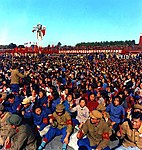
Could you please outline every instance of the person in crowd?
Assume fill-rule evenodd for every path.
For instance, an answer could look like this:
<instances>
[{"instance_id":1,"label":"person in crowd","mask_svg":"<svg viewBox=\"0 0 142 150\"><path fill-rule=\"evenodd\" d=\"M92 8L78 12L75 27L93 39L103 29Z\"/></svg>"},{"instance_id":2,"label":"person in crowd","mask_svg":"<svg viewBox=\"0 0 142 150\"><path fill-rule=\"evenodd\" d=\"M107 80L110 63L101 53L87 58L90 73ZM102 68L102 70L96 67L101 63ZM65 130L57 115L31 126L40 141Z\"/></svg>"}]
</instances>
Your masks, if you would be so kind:
<instances>
[{"instance_id":1,"label":"person in crowd","mask_svg":"<svg viewBox=\"0 0 142 150\"><path fill-rule=\"evenodd\" d=\"M7 101L4 101L3 105L4 105L6 111L11 112L13 115L13 113L17 113L18 108L21 103L22 100L21 99L19 96L13 94L9 94L7 97Z\"/></svg>"},{"instance_id":2,"label":"person in crowd","mask_svg":"<svg viewBox=\"0 0 142 150\"><path fill-rule=\"evenodd\" d=\"M101 104L105 105L105 100L104 99L101 91L98 91L97 94L97 101L100 105Z\"/></svg>"},{"instance_id":3,"label":"person in crowd","mask_svg":"<svg viewBox=\"0 0 142 150\"><path fill-rule=\"evenodd\" d=\"M32 126L33 122L32 114L33 108L32 104L31 106L31 101L28 97L24 99L23 99L21 103L21 106L20 106L18 111L17 112L20 116L21 114L22 119L23 117L23 122L28 124Z\"/></svg>"},{"instance_id":4,"label":"person in crowd","mask_svg":"<svg viewBox=\"0 0 142 150\"><path fill-rule=\"evenodd\" d=\"M141 150L142 148L142 113L138 112L134 112L132 115L132 119L131 121L127 121L122 124L120 130L121 131L118 131L117 135L121 137L123 139L124 139L121 146L115 149L118 150Z\"/></svg>"},{"instance_id":5,"label":"person in crowd","mask_svg":"<svg viewBox=\"0 0 142 150\"><path fill-rule=\"evenodd\" d=\"M54 112L56 108L57 105L61 103L61 97L60 97L58 92L55 86L51 86L50 89L51 94L49 102L49 106L51 107L52 112Z\"/></svg>"},{"instance_id":6,"label":"person in crowd","mask_svg":"<svg viewBox=\"0 0 142 150\"><path fill-rule=\"evenodd\" d=\"M67 98L63 103L64 107L65 105L65 109L68 113L72 114L71 113L70 109L76 106L75 100L73 98L73 94L69 93L67 96Z\"/></svg>"},{"instance_id":7,"label":"person in crowd","mask_svg":"<svg viewBox=\"0 0 142 150\"><path fill-rule=\"evenodd\" d=\"M83 124L84 124L89 117L89 110L86 106L87 101L86 100L85 98L81 98L79 101L79 104L76 106L70 109L71 112L77 112L77 114L76 119L73 119L73 122L76 126L77 124L79 128L81 128Z\"/></svg>"},{"instance_id":8,"label":"person in crowd","mask_svg":"<svg viewBox=\"0 0 142 150\"><path fill-rule=\"evenodd\" d=\"M142 105L138 104L135 104L133 108L129 109L127 112L127 119L131 120L132 118L132 113L134 112L138 112L142 113Z\"/></svg>"},{"instance_id":9,"label":"person in crowd","mask_svg":"<svg viewBox=\"0 0 142 150\"><path fill-rule=\"evenodd\" d=\"M67 146L69 142L69 138L72 132L72 122L71 117L67 111L65 111L65 108L63 104L58 104L56 107L56 111L54 112L52 117L50 117L50 123L53 124L54 124L55 119L57 123L56 127L52 127L52 125L49 130L44 137L42 142L38 149L38 150L42 150L45 146L48 143L56 136L62 135L61 142L63 143L62 148L62 150L66 150L67 148Z\"/></svg>"},{"instance_id":10,"label":"person in crowd","mask_svg":"<svg viewBox=\"0 0 142 150\"><path fill-rule=\"evenodd\" d=\"M106 112L106 108L103 104L99 104L96 109L97 110L102 113L102 118L103 118L106 123L107 121L108 126L111 127L111 123L110 116L108 112Z\"/></svg>"},{"instance_id":11,"label":"person in crowd","mask_svg":"<svg viewBox=\"0 0 142 150\"><path fill-rule=\"evenodd\" d=\"M9 122L10 127L11 127L9 131L6 139L5 142L4 146L7 147L8 144L9 148L9 150L16 150L25 149L25 148L29 150L36 150L36 140L34 135L31 129L28 125L22 124L22 118L20 117L16 114L12 114L7 120L8 124Z\"/></svg>"},{"instance_id":12,"label":"person in crowd","mask_svg":"<svg viewBox=\"0 0 142 150\"><path fill-rule=\"evenodd\" d=\"M109 137L111 134L111 130L106 123L102 118L102 114L97 110L92 110L94 111L90 112L90 119L89 119L85 122L80 130L77 135L78 141L79 150L90 150L94 149L99 150L110 150L109 146L109 141L110 141ZM84 139L83 136L86 135L86 136Z\"/></svg>"},{"instance_id":13,"label":"person in crowd","mask_svg":"<svg viewBox=\"0 0 142 150\"><path fill-rule=\"evenodd\" d=\"M36 90L32 89L31 94L28 98L30 99L32 107L37 104L37 100L38 94L37 96Z\"/></svg>"},{"instance_id":14,"label":"person in crowd","mask_svg":"<svg viewBox=\"0 0 142 150\"><path fill-rule=\"evenodd\" d=\"M90 112L96 109L99 104L96 100L95 95L96 94L92 93L89 95L89 99L87 103L87 108L88 108Z\"/></svg>"},{"instance_id":15,"label":"person in crowd","mask_svg":"<svg viewBox=\"0 0 142 150\"><path fill-rule=\"evenodd\" d=\"M110 116L110 120L112 121L111 125L114 130L116 131L121 123L124 121L125 117L125 111L123 107L121 105L121 100L119 96L116 96L113 102L106 107L106 111L108 112Z\"/></svg>"},{"instance_id":16,"label":"person in crowd","mask_svg":"<svg viewBox=\"0 0 142 150\"><path fill-rule=\"evenodd\" d=\"M10 128L10 127L7 122L7 119L10 117L11 113L10 112L6 112L4 109L4 107L1 103L0 106L0 149L4 146L4 142L8 134L8 132Z\"/></svg>"},{"instance_id":17,"label":"person in crowd","mask_svg":"<svg viewBox=\"0 0 142 150\"><path fill-rule=\"evenodd\" d=\"M18 70L18 65L19 67L18 63L14 63L11 70L11 84L10 82L11 86L11 89L13 93L17 94L19 91L19 82L20 78L22 78L26 77L29 73L29 71L24 73L25 74L21 74Z\"/></svg>"},{"instance_id":18,"label":"person in crowd","mask_svg":"<svg viewBox=\"0 0 142 150\"><path fill-rule=\"evenodd\" d=\"M49 122L49 115L50 117L51 113L48 114L46 110L45 112L44 108L43 110L41 106L36 106L36 104L33 108L33 113L32 114L34 123L36 126L41 137L42 137L46 134L49 129L49 125L50 127Z\"/></svg>"},{"instance_id":19,"label":"person in crowd","mask_svg":"<svg viewBox=\"0 0 142 150\"><path fill-rule=\"evenodd\" d=\"M48 107L48 98L47 98L45 90L40 89L37 100L37 104L41 106L44 110L45 107Z\"/></svg>"}]
</instances>

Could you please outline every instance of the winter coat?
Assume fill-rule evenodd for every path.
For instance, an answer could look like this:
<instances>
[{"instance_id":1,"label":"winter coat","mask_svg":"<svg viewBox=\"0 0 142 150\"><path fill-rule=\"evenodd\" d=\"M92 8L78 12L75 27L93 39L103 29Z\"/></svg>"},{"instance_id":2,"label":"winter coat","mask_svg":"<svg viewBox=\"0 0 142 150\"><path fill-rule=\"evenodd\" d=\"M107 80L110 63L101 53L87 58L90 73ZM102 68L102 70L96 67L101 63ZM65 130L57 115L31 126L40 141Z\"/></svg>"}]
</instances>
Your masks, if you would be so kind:
<instances>
[{"instance_id":1,"label":"winter coat","mask_svg":"<svg viewBox=\"0 0 142 150\"><path fill-rule=\"evenodd\" d=\"M24 78L26 75L21 74L18 70L19 69L13 69L11 72L11 84L19 84L19 82L20 78Z\"/></svg>"},{"instance_id":2,"label":"winter coat","mask_svg":"<svg viewBox=\"0 0 142 150\"><path fill-rule=\"evenodd\" d=\"M115 107L112 103L108 105L106 109L107 112L109 113L111 121L114 122L118 123L118 124L124 121L125 114L125 110L124 110L123 106L120 105L116 106Z\"/></svg>"},{"instance_id":3,"label":"winter coat","mask_svg":"<svg viewBox=\"0 0 142 150\"><path fill-rule=\"evenodd\" d=\"M40 115L38 115L34 113L33 112L33 117L34 123L37 127L39 131L43 130L45 126L46 127L49 123L49 120L47 112L44 110L43 109Z\"/></svg>"},{"instance_id":4,"label":"winter coat","mask_svg":"<svg viewBox=\"0 0 142 150\"><path fill-rule=\"evenodd\" d=\"M0 145L3 145L3 143L6 138L8 134L8 132L10 128L9 124L7 124L7 120L10 116L12 114L8 112L4 112L0 118Z\"/></svg>"},{"instance_id":5,"label":"winter coat","mask_svg":"<svg viewBox=\"0 0 142 150\"><path fill-rule=\"evenodd\" d=\"M36 141L35 136L32 131L30 127L27 125L21 125L19 126L15 129L13 129L11 128L8 135L9 135L9 136L11 140L11 148L10 146L9 150L24 150L22 149L31 150L36 150Z\"/></svg>"}]
</instances>

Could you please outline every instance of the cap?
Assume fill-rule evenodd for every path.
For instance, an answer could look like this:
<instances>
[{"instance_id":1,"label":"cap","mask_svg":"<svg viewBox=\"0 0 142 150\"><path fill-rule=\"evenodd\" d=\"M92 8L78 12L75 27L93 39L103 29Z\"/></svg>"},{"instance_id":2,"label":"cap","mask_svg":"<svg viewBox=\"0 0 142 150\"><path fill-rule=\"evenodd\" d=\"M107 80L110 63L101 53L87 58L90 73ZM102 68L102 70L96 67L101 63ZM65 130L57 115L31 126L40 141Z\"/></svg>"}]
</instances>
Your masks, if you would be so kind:
<instances>
[{"instance_id":1,"label":"cap","mask_svg":"<svg viewBox=\"0 0 142 150\"><path fill-rule=\"evenodd\" d=\"M94 119L101 119L102 118L102 114L97 110L92 110L94 111L90 112L90 117Z\"/></svg>"},{"instance_id":2,"label":"cap","mask_svg":"<svg viewBox=\"0 0 142 150\"><path fill-rule=\"evenodd\" d=\"M0 105L0 111L3 111L4 109L4 107L1 103Z\"/></svg>"},{"instance_id":3,"label":"cap","mask_svg":"<svg viewBox=\"0 0 142 150\"><path fill-rule=\"evenodd\" d=\"M12 114L7 120L7 121L9 124L17 126L20 125L20 124L22 120L22 118L16 114Z\"/></svg>"},{"instance_id":4,"label":"cap","mask_svg":"<svg viewBox=\"0 0 142 150\"><path fill-rule=\"evenodd\" d=\"M22 104L27 104L31 102L32 101L28 98L24 98L26 99L23 99Z\"/></svg>"},{"instance_id":5,"label":"cap","mask_svg":"<svg viewBox=\"0 0 142 150\"><path fill-rule=\"evenodd\" d=\"M56 112L63 112L63 111L65 108L63 104L58 104L56 107Z\"/></svg>"},{"instance_id":6,"label":"cap","mask_svg":"<svg viewBox=\"0 0 142 150\"><path fill-rule=\"evenodd\" d=\"M106 109L106 108L103 104L99 104L96 109L99 111L105 111Z\"/></svg>"},{"instance_id":7,"label":"cap","mask_svg":"<svg viewBox=\"0 0 142 150\"><path fill-rule=\"evenodd\" d=\"M134 109L138 109L142 110L142 105L138 104L135 104L134 107Z\"/></svg>"}]
</instances>

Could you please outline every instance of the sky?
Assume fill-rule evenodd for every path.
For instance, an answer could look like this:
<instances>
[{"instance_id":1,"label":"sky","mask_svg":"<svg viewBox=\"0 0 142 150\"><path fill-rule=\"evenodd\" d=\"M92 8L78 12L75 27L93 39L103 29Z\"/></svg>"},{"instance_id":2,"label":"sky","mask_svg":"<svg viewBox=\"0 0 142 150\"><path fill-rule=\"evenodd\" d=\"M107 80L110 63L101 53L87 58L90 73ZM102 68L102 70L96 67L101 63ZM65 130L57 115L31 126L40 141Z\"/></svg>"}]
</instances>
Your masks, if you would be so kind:
<instances>
[{"instance_id":1,"label":"sky","mask_svg":"<svg viewBox=\"0 0 142 150\"><path fill-rule=\"evenodd\" d=\"M137 44L139 41L139 37L142 32L142 0L0 0L0 45L7 45L13 43L18 45L22 45L28 42L37 42L36 33L32 33L33 26L35 26L39 23L46 27L46 34L41 42L43 46L52 45L57 45L59 41L63 45L71 45L73 46L81 42L111 41L130 40L135 40Z\"/></svg>"}]
</instances>

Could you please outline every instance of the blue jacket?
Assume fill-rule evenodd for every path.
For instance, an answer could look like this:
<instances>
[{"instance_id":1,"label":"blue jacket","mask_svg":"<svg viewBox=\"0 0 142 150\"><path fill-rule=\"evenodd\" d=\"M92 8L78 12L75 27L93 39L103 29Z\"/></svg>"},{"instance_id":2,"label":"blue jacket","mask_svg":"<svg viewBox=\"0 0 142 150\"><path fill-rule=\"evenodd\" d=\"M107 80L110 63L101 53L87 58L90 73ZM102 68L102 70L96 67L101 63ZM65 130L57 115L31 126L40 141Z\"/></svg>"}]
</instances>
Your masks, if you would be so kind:
<instances>
[{"instance_id":1,"label":"blue jacket","mask_svg":"<svg viewBox=\"0 0 142 150\"><path fill-rule=\"evenodd\" d=\"M65 111L66 111L70 114L71 114L70 109L70 105L68 101L66 99L63 104L65 107Z\"/></svg>"},{"instance_id":2,"label":"blue jacket","mask_svg":"<svg viewBox=\"0 0 142 150\"><path fill-rule=\"evenodd\" d=\"M35 125L41 127L39 129L40 131L44 129L44 127L45 127L49 124L49 120L48 115L46 112L47 111L42 110L41 114L39 115L38 115L34 113L32 113L34 122ZM44 119L48 120L47 121L47 123L44 123Z\"/></svg>"},{"instance_id":3,"label":"blue jacket","mask_svg":"<svg viewBox=\"0 0 142 150\"><path fill-rule=\"evenodd\" d=\"M63 104L65 107L65 111L67 111L71 116L72 113L70 111L70 105L68 101L69 100L65 100ZM76 104L77 103L73 102L73 106L72 107L76 106Z\"/></svg>"},{"instance_id":4,"label":"blue jacket","mask_svg":"<svg viewBox=\"0 0 142 150\"><path fill-rule=\"evenodd\" d=\"M57 99L52 100L52 104L51 105L53 113L54 112L56 108L57 105L60 104L60 99L62 98L58 97Z\"/></svg>"},{"instance_id":5,"label":"blue jacket","mask_svg":"<svg viewBox=\"0 0 142 150\"><path fill-rule=\"evenodd\" d=\"M42 107L42 108L46 107L45 104L46 106L48 102L48 98L45 96L41 98L37 98L37 101L38 105Z\"/></svg>"},{"instance_id":6,"label":"blue jacket","mask_svg":"<svg viewBox=\"0 0 142 150\"><path fill-rule=\"evenodd\" d=\"M15 98L14 103L10 103L9 101L5 101L3 104L5 108L5 110L12 113L13 115L13 113L17 113L17 109L22 100L18 97L20 96L15 96Z\"/></svg>"},{"instance_id":7,"label":"blue jacket","mask_svg":"<svg viewBox=\"0 0 142 150\"><path fill-rule=\"evenodd\" d=\"M106 109L106 111L110 114L110 118L112 122L120 123L124 121L125 114L125 110L124 109L121 105L116 106L115 107L112 103L108 105Z\"/></svg>"},{"instance_id":8,"label":"blue jacket","mask_svg":"<svg viewBox=\"0 0 142 150\"><path fill-rule=\"evenodd\" d=\"M20 110L25 112L25 113L23 117L25 118L29 118L28 119L32 117L32 110L33 106L31 104L28 108L24 108L24 107Z\"/></svg>"}]
</instances>

